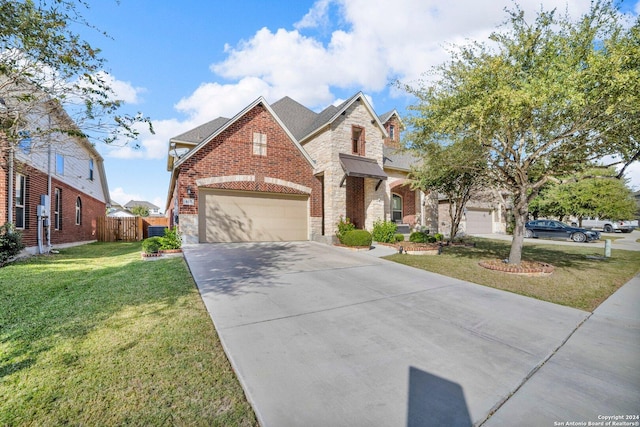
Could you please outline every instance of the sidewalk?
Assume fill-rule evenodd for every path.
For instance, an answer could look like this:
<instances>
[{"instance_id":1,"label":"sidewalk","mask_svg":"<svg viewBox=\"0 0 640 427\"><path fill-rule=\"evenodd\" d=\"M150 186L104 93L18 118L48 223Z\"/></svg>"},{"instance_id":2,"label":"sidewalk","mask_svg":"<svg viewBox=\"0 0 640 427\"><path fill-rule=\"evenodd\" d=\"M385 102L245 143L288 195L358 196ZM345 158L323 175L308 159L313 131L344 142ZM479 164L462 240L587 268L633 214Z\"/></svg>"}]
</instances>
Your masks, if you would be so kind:
<instances>
[{"instance_id":1,"label":"sidewalk","mask_svg":"<svg viewBox=\"0 0 640 427\"><path fill-rule=\"evenodd\" d=\"M613 421L626 421L638 424L638 418L623 418L640 414L640 293L640 274L622 287L597 308L589 318L570 336L565 344L483 425L487 427L521 425L552 426L572 422L576 425L586 425L606 421L603 417L619 415L624 417Z\"/></svg>"}]
</instances>

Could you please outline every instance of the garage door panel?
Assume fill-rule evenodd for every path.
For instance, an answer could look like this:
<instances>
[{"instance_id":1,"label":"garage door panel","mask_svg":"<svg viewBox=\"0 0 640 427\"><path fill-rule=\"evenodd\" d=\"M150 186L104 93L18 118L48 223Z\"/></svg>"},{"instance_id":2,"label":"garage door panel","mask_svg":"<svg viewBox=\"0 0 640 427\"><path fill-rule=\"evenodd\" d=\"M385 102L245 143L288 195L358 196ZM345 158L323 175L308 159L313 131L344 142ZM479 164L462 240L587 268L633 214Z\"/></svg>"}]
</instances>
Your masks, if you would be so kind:
<instances>
[{"instance_id":1,"label":"garage door panel","mask_svg":"<svg viewBox=\"0 0 640 427\"><path fill-rule=\"evenodd\" d=\"M468 209L466 213L466 232L470 234L488 234L492 233L493 223L492 216L492 212L487 210L472 210Z\"/></svg>"},{"instance_id":2,"label":"garage door panel","mask_svg":"<svg viewBox=\"0 0 640 427\"><path fill-rule=\"evenodd\" d=\"M209 190L200 191L200 242L283 241L308 240L308 207L308 196L282 195L259 193L230 192Z\"/></svg>"}]
</instances>

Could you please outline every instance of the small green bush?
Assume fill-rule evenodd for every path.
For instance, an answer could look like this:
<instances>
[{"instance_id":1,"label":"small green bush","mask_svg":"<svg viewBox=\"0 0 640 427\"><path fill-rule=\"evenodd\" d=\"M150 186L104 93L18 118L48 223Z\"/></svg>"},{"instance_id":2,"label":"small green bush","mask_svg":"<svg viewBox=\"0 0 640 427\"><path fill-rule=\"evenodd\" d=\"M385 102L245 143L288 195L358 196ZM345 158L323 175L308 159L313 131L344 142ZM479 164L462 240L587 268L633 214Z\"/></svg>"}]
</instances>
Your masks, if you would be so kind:
<instances>
[{"instance_id":1,"label":"small green bush","mask_svg":"<svg viewBox=\"0 0 640 427\"><path fill-rule=\"evenodd\" d=\"M351 223L349 218L343 219L343 217L339 217L341 218L337 224L337 230L336 235L339 241L344 244L343 239L344 235L348 232L354 230L355 230L355 224Z\"/></svg>"},{"instance_id":2,"label":"small green bush","mask_svg":"<svg viewBox=\"0 0 640 427\"><path fill-rule=\"evenodd\" d=\"M420 231L416 231L411 233L409 238L410 242L419 243L426 243L428 239L429 235L426 233Z\"/></svg>"},{"instance_id":3,"label":"small green bush","mask_svg":"<svg viewBox=\"0 0 640 427\"><path fill-rule=\"evenodd\" d=\"M0 227L0 266L4 265L8 260L18 255L25 246L22 241L22 234L16 230L13 224L7 223Z\"/></svg>"},{"instance_id":4,"label":"small green bush","mask_svg":"<svg viewBox=\"0 0 640 427\"><path fill-rule=\"evenodd\" d=\"M397 242L401 242L405 240L405 236L402 234L395 234L395 241Z\"/></svg>"},{"instance_id":5,"label":"small green bush","mask_svg":"<svg viewBox=\"0 0 640 427\"><path fill-rule=\"evenodd\" d=\"M145 253L156 253L161 249L162 245L162 238L158 236L153 236L155 237L150 237L142 241L142 248Z\"/></svg>"},{"instance_id":6,"label":"small green bush","mask_svg":"<svg viewBox=\"0 0 640 427\"><path fill-rule=\"evenodd\" d=\"M443 234L439 233L437 233L433 236L435 237L437 241L443 241L444 238Z\"/></svg>"},{"instance_id":7,"label":"small green bush","mask_svg":"<svg viewBox=\"0 0 640 427\"><path fill-rule=\"evenodd\" d=\"M365 230L351 230L344 234L341 242L347 246L370 246L372 242L372 234Z\"/></svg>"},{"instance_id":8,"label":"small green bush","mask_svg":"<svg viewBox=\"0 0 640 427\"><path fill-rule=\"evenodd\" d=\"M174 229L165 229L164 236L160 238L161 242L161 248L159 249L165 250L180 249L181 247L182 241L177 229L174 225Z\"/></svg>"},{"instance_id":9,"label":"small green bush","mask_svg":"<svg viewBox=\"0 0 640 427\"><path fill-rule=\"evenodd\" d=\"M374 241L385 243L393 243L395 240L395 234L397 230L397 225L394 221L390 221L376 220L373 225L373 231L372 236Z\"/></svg>"}]
</instances>

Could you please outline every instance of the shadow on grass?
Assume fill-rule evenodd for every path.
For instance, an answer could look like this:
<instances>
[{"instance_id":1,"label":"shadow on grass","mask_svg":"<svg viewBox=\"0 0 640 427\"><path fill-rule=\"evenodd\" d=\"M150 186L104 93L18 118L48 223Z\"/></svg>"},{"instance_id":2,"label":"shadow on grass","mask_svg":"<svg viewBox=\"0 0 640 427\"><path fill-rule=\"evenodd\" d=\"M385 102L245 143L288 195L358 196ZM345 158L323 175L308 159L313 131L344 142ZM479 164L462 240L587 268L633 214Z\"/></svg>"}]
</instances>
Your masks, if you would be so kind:
<instances>
[{"instance_id":1,"label":"shadow on grass","mask_svg":"<svg viewBox=\"0 0 640 427\"><path fill-rule=\"evenodd\" d=\"M546 245L542 244L538 245L527 245L523 247L522 260L548 263L560 268L577 268L589 265L593 262L585 257L591 253L591 248L587 247L558 246ZM474 259L479 261L489 259L508 259L510 250L510 242L485 239L474 239L475 247L446 247L443 253L452 257Z\"/></svg>"},{"instance_id":2,"label":"shadow on grass","mask_svg":"<svg viewBox=\"0 0 640 427\"><path fill-rule=\"evenodd\" d=\"M53 347L60 337L78 339L90 334L101 322L128 307L160 302L167 306L173 306L179 298L194 291L193 283L186 268L176 268L182 260L177 258L153 262L142 261L139 256L141 248L139 243L98 243L60 250L60 254L34 257L0 268L0 375L0 379L36 364L39 355Z\"/></svg>"}]
</instances>

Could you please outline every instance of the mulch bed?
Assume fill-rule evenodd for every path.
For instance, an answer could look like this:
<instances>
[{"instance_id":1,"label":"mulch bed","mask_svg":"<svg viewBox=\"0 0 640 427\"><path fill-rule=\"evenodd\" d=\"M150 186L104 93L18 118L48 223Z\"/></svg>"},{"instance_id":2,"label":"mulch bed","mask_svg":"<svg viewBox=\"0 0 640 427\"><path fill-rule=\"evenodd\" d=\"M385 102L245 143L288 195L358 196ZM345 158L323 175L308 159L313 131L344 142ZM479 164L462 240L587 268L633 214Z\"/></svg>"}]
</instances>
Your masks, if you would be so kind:
<instances>
[{"instance_id":1,"label":"mulch bed","mask_svg":"<svg viewBox=\"0 0 640 427\"><path fill-rule=\"evenodd\" d=\"M509 264L503 260L496 259L483 261L478 263L481 267L496 271L508 273L535 276L544 276L552 274L554 270L554 266L547 263L531 261L523 261L519 264Z\"/></svg>"}]
</instances>

